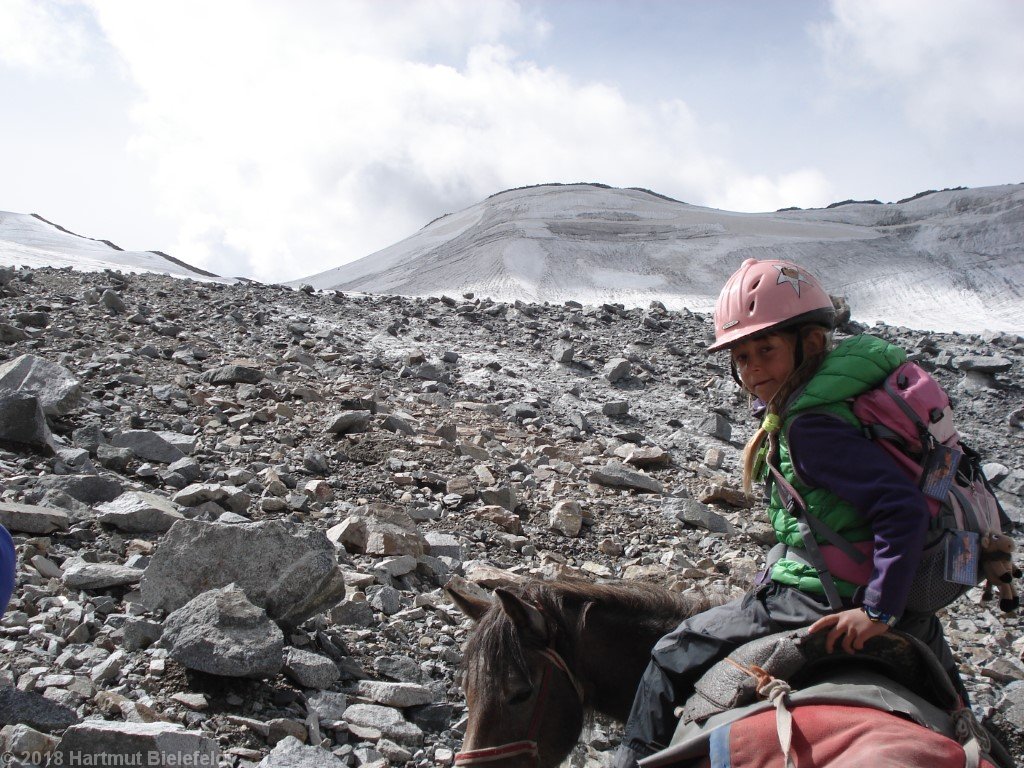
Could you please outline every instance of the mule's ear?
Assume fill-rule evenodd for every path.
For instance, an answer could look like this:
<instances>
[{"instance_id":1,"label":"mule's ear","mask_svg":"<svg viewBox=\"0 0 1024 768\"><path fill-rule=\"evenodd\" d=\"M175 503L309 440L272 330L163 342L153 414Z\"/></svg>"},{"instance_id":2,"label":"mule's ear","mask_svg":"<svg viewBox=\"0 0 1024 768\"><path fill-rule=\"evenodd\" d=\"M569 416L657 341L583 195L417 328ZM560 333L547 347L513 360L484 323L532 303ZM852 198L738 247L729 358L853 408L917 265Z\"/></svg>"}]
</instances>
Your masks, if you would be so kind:
<instances>
[{"instance_id":1,"label":"mule's ear","mask_svg":"<svg viewBox=\"0 0 1024 768\"><path fill-rule=\"evenodd\" d=\"M547 623L541 611L534 605L521 599L521 598L502 588L496 588L493 593L499 599L502 609L521 631L536 638L540 643L546 644L548 640L548 632Z\"/></svg>"},{"instance_id":2,"label":"mule's ear","mask_svg":"<svg viewBox=\"0 0 1024 768\"><path fill-rule=\"evenodd\" d=\"M479 621L492 606L492 601L486 598L472 593L467 589L460 589L460 583L454 578L445 585L444 590L459 610L474 621Z\"/></svg>"}]
</instances>

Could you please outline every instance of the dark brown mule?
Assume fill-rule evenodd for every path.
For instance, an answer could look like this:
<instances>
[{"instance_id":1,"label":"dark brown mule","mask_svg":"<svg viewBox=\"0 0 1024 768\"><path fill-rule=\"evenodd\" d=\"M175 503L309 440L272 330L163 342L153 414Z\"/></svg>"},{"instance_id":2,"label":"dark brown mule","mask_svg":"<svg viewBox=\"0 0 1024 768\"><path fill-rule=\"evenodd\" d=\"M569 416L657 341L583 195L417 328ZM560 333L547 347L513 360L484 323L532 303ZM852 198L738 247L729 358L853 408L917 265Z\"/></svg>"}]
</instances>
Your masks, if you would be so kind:
<instances>
[{"instance_id":1,"label":"dark brown mule","mask_svg":"<svg viewBox=\"0 0 1024 768\"><path fill-rule=\"evenodd\" d=\"M594 711L625 721L654 643L684 619L708 607L707 601L684 597L661 588L639 584L600 585L582 581L530 582L521 586L495 589L495 600L475 599L451 583L446 590L461 610L477 622L465 647L462 674L469 715L466 735L456 763L461 767L477 764L552 768L564 760L577 742L587 714Z\"/></svg>"}]
</instances>

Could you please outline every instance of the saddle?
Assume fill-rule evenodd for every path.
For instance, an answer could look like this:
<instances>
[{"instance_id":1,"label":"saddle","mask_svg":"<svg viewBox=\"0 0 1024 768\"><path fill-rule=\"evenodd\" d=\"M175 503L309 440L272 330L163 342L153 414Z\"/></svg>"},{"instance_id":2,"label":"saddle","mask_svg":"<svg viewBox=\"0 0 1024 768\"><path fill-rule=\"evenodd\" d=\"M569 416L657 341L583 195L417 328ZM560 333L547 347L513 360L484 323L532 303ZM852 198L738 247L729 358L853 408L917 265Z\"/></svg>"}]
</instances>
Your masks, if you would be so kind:
<instances>
[{"instance_id":1,"label":"saddle","mask_svg":"<svg viewBox=\"0 0 1024 768\"><path fill-rule=\"evenodd\" d=\"M677 711L681 720L670 747L641 761L642 768L656 768L683 763L704 756L727 739L734 724L776 709L777 731L776 750L781 747L785 765L789 765L794 712L807 705L863 707L900 716L962 746L969 766L987 765L983 758L990 748L988 737L969 709L963 708L947 675L928 647L912 636L892 630L867 642L863 650L854 655L825 651L825 633L812 634L805 628L764 637L746 644L712 667L698 682L691 697Z\"/></svg>"}]
</instances>

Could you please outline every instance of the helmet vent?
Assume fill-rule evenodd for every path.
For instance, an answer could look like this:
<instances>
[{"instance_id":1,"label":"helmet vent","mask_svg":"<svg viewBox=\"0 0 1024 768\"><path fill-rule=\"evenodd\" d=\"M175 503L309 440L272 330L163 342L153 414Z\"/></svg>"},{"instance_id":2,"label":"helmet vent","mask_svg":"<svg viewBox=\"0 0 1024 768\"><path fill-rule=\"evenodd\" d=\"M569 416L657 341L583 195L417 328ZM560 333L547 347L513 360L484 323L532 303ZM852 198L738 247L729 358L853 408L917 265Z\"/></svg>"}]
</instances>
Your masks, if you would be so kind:
<instances>
[{"instance_id":1,"label":"helmet vent","mask_svg":"<svg viewBox=\"0 0 1024 768\"><path fill-rule=\"evenodd\" d=\"M762 279L759 276L756 281L750 286L749 290L754 290L758 288Z\"/></svg>"},{"instance_id":2,"label":"helmet vent","mask_svg":"<svg viewBox=\"0 0 1024 768\"><path fill-rule=\"evenodd\" d=\"M756 301L757 300L752 300L749 304L748 309L749 314L753 314L755 309Z\"/></svg>"}]
</instances>

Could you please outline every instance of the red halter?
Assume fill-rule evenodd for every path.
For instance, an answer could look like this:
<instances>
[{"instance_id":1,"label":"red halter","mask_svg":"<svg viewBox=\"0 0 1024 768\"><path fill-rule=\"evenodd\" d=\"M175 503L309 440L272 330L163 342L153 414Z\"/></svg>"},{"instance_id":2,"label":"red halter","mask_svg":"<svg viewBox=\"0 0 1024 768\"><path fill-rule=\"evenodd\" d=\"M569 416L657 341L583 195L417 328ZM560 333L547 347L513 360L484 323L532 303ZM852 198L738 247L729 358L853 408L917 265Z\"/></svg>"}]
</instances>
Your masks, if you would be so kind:
<instances>
[{"instance_id":1,"label":"red halter","mask_svg":"<svg viewBox=\"0 0 1024 768\"><path fill-rule=\"evenodd\" d=\"M584 699L584 693L581 685L564 660L553 648L545 648L538 652L549 661L550 665L545 666L536 703L527 732L527 739L500 745L461 752L454 757L454 764L463 766L490 762L523 755L531 756L536 763L540 758L536 739L541 723L541 717L547 698L552 668L557 668L564 672L576 691L581 703Z\"/></svg>"}]
</instances>

